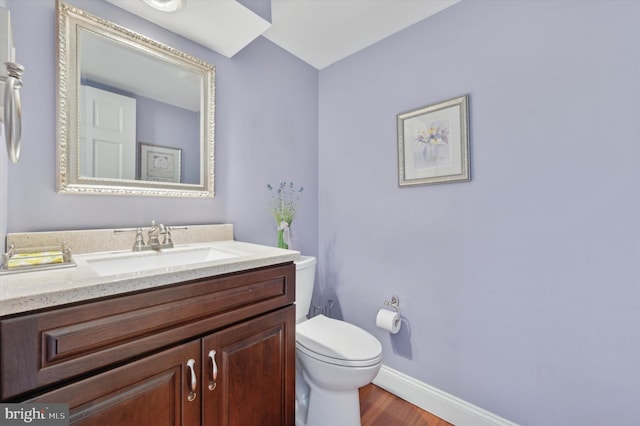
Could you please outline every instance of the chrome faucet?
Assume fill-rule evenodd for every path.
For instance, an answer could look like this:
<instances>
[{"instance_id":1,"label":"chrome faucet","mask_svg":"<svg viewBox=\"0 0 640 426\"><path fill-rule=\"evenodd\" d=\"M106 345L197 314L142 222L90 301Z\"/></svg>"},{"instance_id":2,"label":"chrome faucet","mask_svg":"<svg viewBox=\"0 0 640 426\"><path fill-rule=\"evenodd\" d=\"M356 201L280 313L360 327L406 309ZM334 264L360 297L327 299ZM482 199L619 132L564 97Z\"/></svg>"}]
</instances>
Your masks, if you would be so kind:
<instances>
[{"instance_id":1,"label":"chrome faucet","mask_svg":"<svg viewBox=\"0 0 640 426\"><path fill-rule=\"evenodd\" d=\"M152 220L151 227L147 230L148 237L148 241L147 246L151 249L157 250L160 249L160 245L159 237L162 231L163 232L167 233L163 224L157 224L155 220Z\"/></svg>"},{"instance_id":2,"label":"chrome faucet","mask_svg":"<svg viewBox=\"0 0 640 426\"><path fill-rule=\"evenodd\" d=\"M168 248L173 248L174 246L171 236L171 230L176 229L187 229L187 226L177 227L169 227L158 223L152 219L151 226L147 231L148 239L145 245L142 228L135 228L136 235L132 251L158 250ZM118 234L126 232L131 232L135 230L114 229L114 234Z\"/></svg>"}]
</instances>

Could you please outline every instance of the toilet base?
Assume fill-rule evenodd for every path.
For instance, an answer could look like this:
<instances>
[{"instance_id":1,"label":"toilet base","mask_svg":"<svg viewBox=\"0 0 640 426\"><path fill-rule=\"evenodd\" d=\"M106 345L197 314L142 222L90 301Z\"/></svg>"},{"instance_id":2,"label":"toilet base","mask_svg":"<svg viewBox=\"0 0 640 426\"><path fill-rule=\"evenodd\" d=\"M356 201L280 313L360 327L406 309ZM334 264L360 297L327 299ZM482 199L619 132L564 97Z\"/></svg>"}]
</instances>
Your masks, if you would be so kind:
<instances>
[{"instance_id":1,"label":"toilet base","mask_svg":"<svg viewBox=\"0 0 640 426\"><path fill-rule=\"evenodd\" d=\"M358 388L351 390L327 390L305 380L310 387L308 411L305 426L361 426L359 396L359 392Z\"/></svg>"}]
</instances>

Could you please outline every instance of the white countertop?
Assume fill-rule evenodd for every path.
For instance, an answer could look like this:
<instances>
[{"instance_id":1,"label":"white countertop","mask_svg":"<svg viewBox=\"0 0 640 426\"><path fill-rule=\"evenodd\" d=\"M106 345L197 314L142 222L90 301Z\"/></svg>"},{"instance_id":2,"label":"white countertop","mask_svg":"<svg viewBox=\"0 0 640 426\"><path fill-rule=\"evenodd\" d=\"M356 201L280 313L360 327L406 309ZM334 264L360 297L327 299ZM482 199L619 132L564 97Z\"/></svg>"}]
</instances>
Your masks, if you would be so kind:
<instances>
[{"instance_id":1,"label":"white countertop","mask_svg":"<svg viewBox=\"0 0 640 426\"><path fill-rule=\"evenodd\" d=\"M229 240L205 243L197 243L179 246L164 251L179 250L184 247L194 248L209 247L221 252L228 252L234 256L228 258L185 265L173 266L102 276L89 264L93 258L112 255L105 253L93 253L74 255L73 259L77 267L0 275L0 316L4 316L71 303L147 289L175 283L299 260L300 252ZM122 255L126 252L110 252L116 257Z\"/></svg>"}]
</instances>

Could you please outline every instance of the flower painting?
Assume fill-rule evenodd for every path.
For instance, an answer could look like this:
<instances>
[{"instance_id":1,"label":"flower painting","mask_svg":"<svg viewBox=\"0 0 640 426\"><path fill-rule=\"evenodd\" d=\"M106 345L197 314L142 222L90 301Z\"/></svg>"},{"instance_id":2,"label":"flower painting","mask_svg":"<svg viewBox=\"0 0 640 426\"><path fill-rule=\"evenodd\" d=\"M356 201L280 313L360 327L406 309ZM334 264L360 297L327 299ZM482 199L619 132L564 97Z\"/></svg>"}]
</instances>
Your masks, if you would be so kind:
<instances>
[{"instance_id":1,"label":"flower painting","mask_svg":"<svg viewBox=\"0 0 640 426\"><path fill-rule=\"evenodd\" d=\"M451 159L449 141L449 120L444 119L433 122L426 126L419 129L415 139L413 160L415 169L444 166L450 165Z\"/></svg>"},{"instance_id":2,"label":"flower painting","mask_svg":"<svg viewBox=\"0 0 640 426\"><path fill-rule=\"evenodd\" d=\"M462 181L470 181L469 161L468 111L468 95L459 97L397 115L398 137L398 160L399 186L407 186Z\"/></svg>"}]
</instances>

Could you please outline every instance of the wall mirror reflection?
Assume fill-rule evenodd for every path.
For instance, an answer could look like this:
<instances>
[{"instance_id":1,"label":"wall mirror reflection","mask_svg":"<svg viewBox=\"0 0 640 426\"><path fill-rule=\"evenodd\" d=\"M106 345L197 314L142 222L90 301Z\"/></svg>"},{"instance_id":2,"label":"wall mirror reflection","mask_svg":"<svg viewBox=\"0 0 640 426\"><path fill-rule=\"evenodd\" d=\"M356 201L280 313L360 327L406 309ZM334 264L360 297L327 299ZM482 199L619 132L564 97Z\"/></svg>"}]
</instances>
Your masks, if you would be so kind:
<instances>
[{"instance_id":1,"label":"wall mirror reflection","mask_svg":"<svg viewBox=\"0 0 640 426\"><path fill-rule=\"evenodd\" d=\"M65 193L92 193L198 197L212 197L214 192L214 95L215 68L207 63L66 4L58 0L58 191Z\"/></svg>"}]
</instances>

